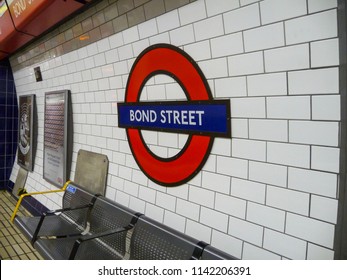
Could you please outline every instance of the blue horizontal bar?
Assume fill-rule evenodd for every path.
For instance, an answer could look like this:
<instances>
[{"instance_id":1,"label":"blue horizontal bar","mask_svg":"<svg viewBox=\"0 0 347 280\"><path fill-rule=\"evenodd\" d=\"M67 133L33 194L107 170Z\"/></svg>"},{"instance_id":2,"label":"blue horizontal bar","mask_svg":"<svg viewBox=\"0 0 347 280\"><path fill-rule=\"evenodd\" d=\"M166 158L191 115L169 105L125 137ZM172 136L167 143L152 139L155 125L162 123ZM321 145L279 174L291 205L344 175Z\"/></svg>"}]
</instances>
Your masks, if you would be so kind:
<instances>
[{"instance_id":1,"label":"blue horizontal bar","mask_svg":"<svg viewBox=\"0 0 347 280\"><path fill-rule=\"evenodd\" d=\"M174 132L183 133L209 135L216 135L224 137L230 137L230 104L229 100L217 100L219 101L199 102L176 102L148 103L144 102L140 103L118 103L118 121L119 127L128 128L133 128Z\"/></svg>"}]
</instances>

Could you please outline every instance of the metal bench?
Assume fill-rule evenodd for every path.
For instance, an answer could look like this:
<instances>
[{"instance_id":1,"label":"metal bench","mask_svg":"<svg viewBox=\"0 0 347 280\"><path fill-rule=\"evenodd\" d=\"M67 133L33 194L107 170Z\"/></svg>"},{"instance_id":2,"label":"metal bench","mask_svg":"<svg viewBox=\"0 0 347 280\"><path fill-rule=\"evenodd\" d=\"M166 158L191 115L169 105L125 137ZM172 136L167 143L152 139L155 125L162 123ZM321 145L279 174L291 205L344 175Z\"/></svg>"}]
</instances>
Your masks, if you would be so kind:
<instances>
[{"instance_id":1,"label":"metal bench","mask_svg":"<svg viewBox=\"0 0 347 280\"><path fill-rule=\"evenodd\" d=\"M73 259L88 260L118 260L128 258L132 260L214 260L223 259L232 260L236 258L215 248L208 244L185 234L108 199L102 196L91 194L83 188L70 182L65 191L63 198L63 208L45 213L40 217L23 217L15 216L14 222L44 258L62 260ZM130 245L126 242L130 237ZM129 248L129 255L125 254Z\"/></svg>"},{"instance_id":2,"label":"metal bench","mask_svg":"<svg viewBox=\"0 0 347 280\"><path fill-rule=\"evenodd\" d=\"M56 210L47 212L39 216L30 217L26 216L14 216L14 223L24 234L30 241L33 244L39 236L64 236L81 234L86 228L87 224L88 214L93 206L96 196L95 194L90 193L83 188L71 182L66 188L63 196L62 203L63 208Z\"/></svg>"},{"instance_id":3,"label":"metal bench","mask_svg":"<svg viewBox=\"0 0 347 280\"><path fill-rule=\"evenodd\" d=\"M199 259L205 244L194 238L186 235L154 220L145 216L141 216L138 220L132 234L130 245L130 259L135 260L180 260Z\"/></svg>"},{"instance_id":4,"label":"metal bench","mask_svg":"<svg viewBox=\"0 0 347 280\"><path fill-rule=\"evenodd\" d=\"M34 246L41 254L46 259L52 259L61 260L72 259L89 260L87 259L100 260L123 259L126 252L126 242L127 232L133 228L139 216L141 215L117 203L111 201L103 197L98 197L95 202L93 207L90 212L89 223L89 230L82 235L76 236L71 236L64 238L38 238L34 244Z\"/></svg>"}]
</instances>

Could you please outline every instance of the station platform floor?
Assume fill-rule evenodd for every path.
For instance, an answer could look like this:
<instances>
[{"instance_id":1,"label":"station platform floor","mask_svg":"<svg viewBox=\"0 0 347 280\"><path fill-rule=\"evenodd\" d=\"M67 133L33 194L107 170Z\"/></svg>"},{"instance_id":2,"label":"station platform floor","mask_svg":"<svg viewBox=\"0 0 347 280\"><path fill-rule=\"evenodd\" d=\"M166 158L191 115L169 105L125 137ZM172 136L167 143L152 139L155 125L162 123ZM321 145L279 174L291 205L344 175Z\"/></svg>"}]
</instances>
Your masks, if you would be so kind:
<instances>
[{"instance_id":1,"label":"station platform floor","mask_svg":"<svg viewBox=\"0 0 347 280\"><path fill-rule=\"evenodd\" d=\"M21 232L17 228L15 225L11 224L10 219L17 202L16 199L11 196L11 194L6 191L0 191L0 260L41 260L43 259L35 249L31 245ZM30 215L24 208L20 207L19 212L20 215Z\"/></svg>"}]
</instances>

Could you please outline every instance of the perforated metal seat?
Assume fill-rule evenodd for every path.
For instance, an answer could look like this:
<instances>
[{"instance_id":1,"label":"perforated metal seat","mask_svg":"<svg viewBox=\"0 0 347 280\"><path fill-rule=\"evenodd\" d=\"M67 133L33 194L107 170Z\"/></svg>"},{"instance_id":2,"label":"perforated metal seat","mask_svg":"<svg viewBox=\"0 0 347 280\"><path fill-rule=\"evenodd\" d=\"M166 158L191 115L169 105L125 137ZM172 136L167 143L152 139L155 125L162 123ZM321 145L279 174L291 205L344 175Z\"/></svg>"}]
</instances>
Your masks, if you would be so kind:
<instances>
[{"instance_id":1,"label":"perforated metal seat","mask_svg":"<svg viewBox=\"0 0 347 280\"><path fill-rule=\"evenodd\" d=\"M218 249L210 245L207 245L204 249L202 253L201 260L236 260L238 259L231 255Z\"/></svg>"},{"instance_id":2,"label":"perforated metal seat","mask_svg":"<svg viewBox=\"0 0 347 280\"><path fill-rule=\"evenodd\" d=\"M95 202L90 214L90 229L87 235L54 239L39 239L34 243L34 247L40 252L45 259L79 259L83 260L92 259L96 260L117 259L122 259L126 251L126 241L127 231L133 227L137 219L138 213L109 200L103 197L98 197Z\"/></svg>"},{"instance_id":3,"label":"perforated metal seat","mask_svg":"<svg viewBox=\"0 0 347 280\"><path fill-rule=\"evenodd\" d=\"M14 220L15 225L19 228L32 243L36 240L37 236L62 236L79 234L85 230L88 214L92 206L92 203L95 198L94 194L90 193L83 188L72 183L70 183L65 192L63 197L62 204L63 208L58 210L52 211L45 213L41 216L27 217L16 216Z\"/></svg>"},{"instance_id":4,"label":"perforated metal seat","mask_svg":"<svg viewBox=\"0 0 347 280\"><path fill-rule=\"evenodd\" d=\"M130 245L130 259L137 260L180 260L199 259L201 251L198 246L199 240L195 239L151 219L145 216L141 216L136 225L133 232Z\"/></svg>"}]
</instances>

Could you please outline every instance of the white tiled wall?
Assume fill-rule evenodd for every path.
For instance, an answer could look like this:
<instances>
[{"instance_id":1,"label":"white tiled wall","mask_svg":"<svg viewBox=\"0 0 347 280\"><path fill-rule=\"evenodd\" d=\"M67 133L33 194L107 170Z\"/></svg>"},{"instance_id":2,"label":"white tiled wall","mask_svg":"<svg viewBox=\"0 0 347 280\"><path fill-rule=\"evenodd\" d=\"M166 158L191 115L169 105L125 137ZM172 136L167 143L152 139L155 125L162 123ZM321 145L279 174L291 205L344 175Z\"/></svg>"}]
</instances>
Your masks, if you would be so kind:
<instances>
[{"instance_id":1,"label":"white tiled wall","mask_svg":"<svg viewBox=\"0 0 347 280\"><path fill-rule=\"evenodd\" d=\"M110 164L106 196L144 213L166 224L209 243L242 259L333 259L334 229L337 219L337 192L338 188L340 104L338 66L339 58L337 31L337 1L311 0L199 0L68 54L41 63L43 82L35 83L33 71L34 65L22 69L14 73L18 95L36 93L38 108L38 149L33 173L28 174L27 191L55 189L42 178L43 105L45 92L62 89L71 89L74 125L72 180L77 151L81 148L107 154ZM150 181L140 170L131 154L124 129L117 128L117 102L124 101L126 83L131 67L137 56L145 47L156 43L170 43L183 49L197 61L208 80L215 98L229 98L231 102L232 139L216 139L210 157L200 173L185 185L166 189ZM141 100L167 100L184 99L181 88L171 79L159 75L148 82L141 96ZM177 153L186 141L186 137L161 133L145 132L144 137L151 150L161 156L169 156ZM56 194L39 200L48 207L59 207L60 196ZM16 165L11 176L14 181L18 168Z\"/></svg>"}]
</instances>

